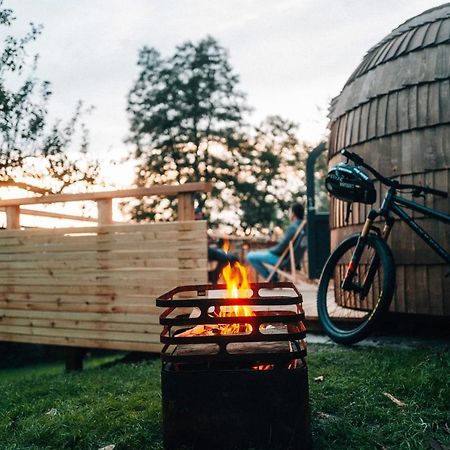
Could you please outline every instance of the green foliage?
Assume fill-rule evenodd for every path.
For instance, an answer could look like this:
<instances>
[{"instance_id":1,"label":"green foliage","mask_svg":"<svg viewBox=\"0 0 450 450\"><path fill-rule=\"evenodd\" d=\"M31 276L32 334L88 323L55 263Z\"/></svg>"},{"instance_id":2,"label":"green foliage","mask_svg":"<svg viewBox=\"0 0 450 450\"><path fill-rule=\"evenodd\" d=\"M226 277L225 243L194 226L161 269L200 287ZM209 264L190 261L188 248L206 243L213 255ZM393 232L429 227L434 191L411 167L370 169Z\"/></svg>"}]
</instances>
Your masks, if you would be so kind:
<instances>
[{"instance_id":1,"label":"green foliage","mask_svg":"<svg viewBox=\"0 0 450 450\"><path fill-rule=\"evenodd\" d=\"M130 140L135 146L134 157L138 160L137 186L182 183L197 181L228 181L234 178L234 157L242 144L242 115L247 109L243 94L237 90L238 77L233 72L228 60L228 54L213 38L209 37L196 44L187 42L177 48L173 56L163 60L155 49L145 47L140 51L138 63L140 74L128 97L128 111L130 119ZM158 219L163 211L157 207L158 199L150 199L136 207L135 216L140 220L145 218ZM217 186L213 195L226 202ZM204 199L199 199L201 207Z\"/></svg>"},{"instance_id":2,"label":"green foliage","mask_svg":"<svg viewBox=\"0 0 450 450\"><path fill-rule=\"evenodd\" d=\"M52 127L48 127L48 102L52 94L50 82L37 80L36 73L38 55L30 58L27 53L27 46L39 36L42 27L31 24L29 32L21 37L6 35L0 48L0 182L13 185L17 179L39 178L49 190L60 191L66 187L77 182L93 183L98 174L98 163L85 160L89 140L88 132L81 120L83 108L80 102L68 123L55 122ZM15 18L11 9L2 9L3 1L0 1L0 26L8 28L12 26ZM76 137L79 142L71 157L67 151L70 145L74 144Z\"/></svg>"},{"instance_id":3,"label":"green foliage","mask_svg":"<svg viewBox=\"0 0 450 450\"><path fill-rule=\"evenodd\" d=\"M450 365L450 355L444 346L426 347L413 350L387 347L377 348L324 346L310 345L308 358L313 439L316 449L354 450L443 448L450 445L449 425L450 421L450 380L448 376ZM84 371L76 374L64 374L62 365L49 364L18 369L0 370L0 450L25 450L96 449L115 443L117 450L162 449L160 374L159 360L130 364L115 362L108 358L88 360ZM406 403L400 408L385 396L384 391ZM323 382L313 381L318 376L323 376ZM47 414L53 407L56 411L55 415Z\"/></svg>"},{"instance_id":4,"label":"green foliage","mask_svg":"<svg viewBox=\"0 0 450 450\"><path fill-rule=\"evenodd\" d=\"M328 212L330 202L329 195L326 189L325 185L325 181L328 170L328 156L326 150L316 159L315 172L314 176L315 178L315 196L316 212Z\"/></svg>"},{"instance_id":5,"label":"green foliage","mask_svg":"<svg viewBox=\"0 0 450 450\"><path fill-rule=\"evenodd\" d=\"M138 186L206 181L213 182L212 201L206 202L201 196L197 199L199 206L216 217L224 211L234 212L234 224L239 219L241 229L248 233L279 224L286 218L290 203L304 193L304 152L295 135L296 124L278 117L269 117L253 133L244 124L244 116L249 110L243 93L238 90L239 79L230 66L227 52L213 38L209 37L196 44L187 42L177 48L173 56L164 60L155 49L145 47L140 51L138 63L140 74L128 97L128 111L130 119L130 141L135 147L133 155L138 164L136 182ZM174 217L176 200L164 201L153 198L141 202L133 209L133 216L138 219L166 220Z\"/></svg>"},{"instance_id":6,"label":"green foliage","mask_svg":"<svg viewBox=\"0 0 450 450\"><path fill-rule=\"evenodd\" d=\"M248 232L258 229L284 225L288 219L290 207L294 202L303 201L305 193L305 164L308 151L300 144L296 135L297 125L289 120L285 120L278 116L270 116L256 128L254 137L250 139L248 149L241 157L239 171L235 184L237 196L240 200L241 218L241 226Z\"/></svg>"}]
</instances>

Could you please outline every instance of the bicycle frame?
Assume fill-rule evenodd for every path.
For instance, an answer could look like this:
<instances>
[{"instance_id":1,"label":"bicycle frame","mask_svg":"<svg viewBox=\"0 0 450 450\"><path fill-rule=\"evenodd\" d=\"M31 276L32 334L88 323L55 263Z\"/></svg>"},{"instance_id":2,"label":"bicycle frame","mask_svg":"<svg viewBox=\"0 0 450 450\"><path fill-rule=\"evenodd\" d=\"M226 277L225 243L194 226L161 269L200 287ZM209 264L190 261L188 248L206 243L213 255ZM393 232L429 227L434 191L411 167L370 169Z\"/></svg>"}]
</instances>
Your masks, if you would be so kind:
<instances>
[{"instance_id":1,"label":"bicycle frame","mask_svg":"<svg viewBox=\"0 0 450 450\"><path fill-rule=\"evenodd\" d=\"M400 205L412 210L422 213L428 217L436 219L445 223L450 224L450 216L436 210L421 205L417 203L396 195L396 189L391 187L386 194L384 198L380 209L374 209L370 211L356 246L342 283L343 290L353 290L359 292L362 299L367 295L378 267L379 262L377 257L374 257L371 262L367 273L362 285L356 285L352 280L368 238L370 231L374 229L373 224L374 220L378 217L383 217L385 220L385 225L381 235L384 240L387 240L394 224L394 220L391 214L391 211L402 220L431 248L445 261L450 265L450 254L437 242L400 207Z\"/></svg>"}]
</instances>

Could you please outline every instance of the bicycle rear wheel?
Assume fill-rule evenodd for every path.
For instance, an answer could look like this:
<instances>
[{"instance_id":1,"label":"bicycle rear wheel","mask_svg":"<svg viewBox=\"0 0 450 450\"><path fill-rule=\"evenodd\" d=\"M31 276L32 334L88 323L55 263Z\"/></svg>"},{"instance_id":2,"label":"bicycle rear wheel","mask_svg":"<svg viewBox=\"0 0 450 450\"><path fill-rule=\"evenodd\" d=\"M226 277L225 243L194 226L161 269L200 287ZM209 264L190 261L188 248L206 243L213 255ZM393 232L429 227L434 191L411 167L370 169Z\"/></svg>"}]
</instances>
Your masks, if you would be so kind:
<instances>
[{"instance_id":1,"label":"bicycle rear wheel","mask_svg":"<svg viewBox=\"0 0 450 450\"><path fill-rule=\"evenodd\" d=\"M359 286L363 284L371 264L373 264L374 274L367 296L363 299L358 289L344 290L341 285L343 279L358 241L359 234L355 234L342 241L327 260L321 275L318 291L317 304L319 320L324 330L335 342L343 344L350 344L360 341L368 335L380 317L388 308L394 292L395 284L395 267L393 257L390 249L380 237L373 235L369 235L352 281Z\"/></svg>"}]
</instances>

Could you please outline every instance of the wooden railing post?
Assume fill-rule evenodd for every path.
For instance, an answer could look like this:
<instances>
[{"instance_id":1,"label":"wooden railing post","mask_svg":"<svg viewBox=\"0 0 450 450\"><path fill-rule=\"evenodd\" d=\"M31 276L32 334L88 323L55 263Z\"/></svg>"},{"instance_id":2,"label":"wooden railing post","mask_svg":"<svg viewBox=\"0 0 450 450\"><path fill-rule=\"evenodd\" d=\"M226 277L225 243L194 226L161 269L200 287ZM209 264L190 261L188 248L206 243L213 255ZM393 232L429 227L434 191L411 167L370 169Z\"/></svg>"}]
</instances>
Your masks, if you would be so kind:
<instances>
[{"instance_id":1,"label":"wooden railing post","mask_svg":"<svg viewBox=\"0 0 450 450\"><path fill-rule=\"evenodd\" d=\"M112 199L110 198L106 198L108 199L103 199L97 200L98 218L98 225L111 225L113 222L112 203Z\"/></svg>"},{"instance_id":2,"label":"wooden railing post","mask_svg":"<svg viewBox=\"0 0 450 450\"><path fill-rule=\"evenodd\" d=\"M16 205L12 206L8 206L5 208L6 216L6 228L9 229L20 229L20 206Z\"/></svg>"},{"instance_id":3,"label":"wooden railing post","mask_svg":"<svg viewBox=\"0 0 450 450\"><path fill-rule=\"evenodd\" d=\"M195 219L195 215L193 195L191 192L178 193L178 221L187 221Z\"/></svg>"}]
</instances>

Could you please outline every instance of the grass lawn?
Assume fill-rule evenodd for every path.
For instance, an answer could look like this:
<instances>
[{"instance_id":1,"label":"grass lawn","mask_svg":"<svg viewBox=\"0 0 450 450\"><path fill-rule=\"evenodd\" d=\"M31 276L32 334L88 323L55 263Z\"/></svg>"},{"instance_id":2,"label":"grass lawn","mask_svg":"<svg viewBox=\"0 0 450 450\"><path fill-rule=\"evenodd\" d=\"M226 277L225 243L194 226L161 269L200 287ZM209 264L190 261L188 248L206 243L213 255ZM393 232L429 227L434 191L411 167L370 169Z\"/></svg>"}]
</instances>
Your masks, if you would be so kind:
<instances>
[{"instance_id":1,"label":"grass lawn","mask_svg":"<svg viewBox=\"0 0 450 450\"><path fill-rule=\"evenodd\" d=\"M313 431L313 438L317 449L450 449L450 356L448 348L436 347L417 350L389 348L347 348L325 345L310 345L308 358ZM136 363L122 363L110 358L88 360L84 372L64 375L62 364L51 364L15 369L0 369L0 449L58 449L98 449L113 443L116 450L154 450L162 448L159 373L159 359ZM400 407L383 393L389 393L406 405ZM323 375L323 382L313 380Z\"/></svg>"}]
</instances>

